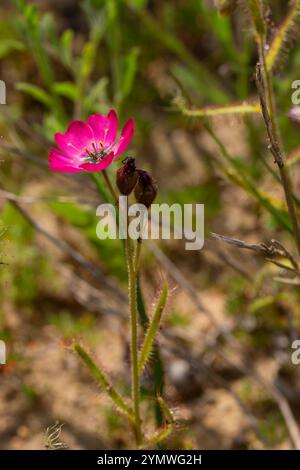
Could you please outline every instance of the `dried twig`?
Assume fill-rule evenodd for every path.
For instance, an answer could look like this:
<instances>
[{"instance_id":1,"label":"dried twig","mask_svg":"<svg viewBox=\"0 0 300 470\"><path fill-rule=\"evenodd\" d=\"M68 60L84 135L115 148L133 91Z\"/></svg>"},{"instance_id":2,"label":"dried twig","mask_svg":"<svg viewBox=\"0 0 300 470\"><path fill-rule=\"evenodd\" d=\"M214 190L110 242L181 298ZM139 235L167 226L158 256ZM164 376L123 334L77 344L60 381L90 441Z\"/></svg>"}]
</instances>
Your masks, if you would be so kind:
<instances>
[{"instance_id":1,"label":"dried twig","mask_svg":"<svg viewBox=\"0 0 300 470\"><path fill-rule=\"evenodd\" d=\"M292 272L296 275L300 277L300 271L297 263L293 256L281 243L274 239L273 239L268 243L263 242L255 244L249 244L243 241L214 233L210 233L213 237L226 243L234 246L238 248L246 249L254 251L258 254L264 256L266 260L282 268ZM292 267L283 264L276 260L276 258L284 258L291 263Z\"/></svg>"}]
</instances>

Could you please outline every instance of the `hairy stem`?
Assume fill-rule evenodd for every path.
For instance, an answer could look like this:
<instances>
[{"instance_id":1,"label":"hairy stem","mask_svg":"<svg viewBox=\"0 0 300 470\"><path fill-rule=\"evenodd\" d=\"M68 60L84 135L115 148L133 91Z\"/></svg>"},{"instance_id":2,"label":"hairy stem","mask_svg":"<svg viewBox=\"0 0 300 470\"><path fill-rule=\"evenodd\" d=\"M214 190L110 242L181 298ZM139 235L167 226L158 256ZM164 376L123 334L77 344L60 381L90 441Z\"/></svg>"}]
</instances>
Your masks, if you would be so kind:
<instances>
[{"instance_id":1,"label":"hairy stem","mask_svg":"<svg viewBox=\"0 0 300 470\"><path fill-rule=\"evenodd\" d=\"M140 412L140 390L138 368L138 346L137 323L137 277L141 246L140 240L138 243L135 258L133 252L130 239L128 233L128 224L127 226L127 232L125 242L125 250L128 273L128 282L129 302L130 314L131 336L131 361L132 383L132 397L133 401L134 423L136 442L138 446L142 443L142 438ZM117 195L105 170L104 169L103 175L108 188L117 206L118 199Z\"/></svg>"},{"instance_id":2,"label":"hairy stem","mask_svg":"<svg viewBox=\"0 0 300 470\"><path fill-rule=\"evenodd\" d=\"M140 261L141 252L142 244L142 240L140 237L137 241L136 249L134 259L134 269L136 276L138 273L138 272Z\"/></svg>"},{"instance_id":3,"label":"hairy stem","mask_svg":"<svg viewBox=\"0 0 300 470\"><path fill-rule=\"evenodd\" d=\"M125 247L128 271L128 279L129 299L130 313L131 335L131 357L132 379L132 395L135 420L135 428L136 442L138 446L142 443L142 439L140 413L140 392L138 368L138 352L137 329L137 301L136 297L137 285L136 268L135 270L132 247L127 233L127 236L125 242Z\"/></svg>"}]
</instances>

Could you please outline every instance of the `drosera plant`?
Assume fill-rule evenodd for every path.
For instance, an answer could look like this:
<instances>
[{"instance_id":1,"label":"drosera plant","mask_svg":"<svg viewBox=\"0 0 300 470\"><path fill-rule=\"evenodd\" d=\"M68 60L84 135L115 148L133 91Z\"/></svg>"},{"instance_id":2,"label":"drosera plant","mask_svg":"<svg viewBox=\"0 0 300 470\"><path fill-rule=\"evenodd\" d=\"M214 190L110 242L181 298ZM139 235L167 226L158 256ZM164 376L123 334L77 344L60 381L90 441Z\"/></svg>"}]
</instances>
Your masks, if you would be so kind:
<instances>
[{"instance_id":1,"label":"drosera plant","mask_svg":"<svg viewBox=\"0 0 300 470\"><path fill-rule=\"evenodd\" d=\"M123 164L116 173L116 189L111 181L106 169L126 150L132 139L134 131L134 122L131 118L125 125L117 142L118 119L115 111L111 110L107 115L99 114L91 115L86 123L78 120L71 123L64 134L59 133L55 134L55 142L59 149L52 147L49 154L49 160L50 170L67 173L89 172L96 173L101 172L108 190L117 207L119 193L127 198L133 191L137 202L149 208L157 195L158 188L152 176L147 172L136 167L135 159L128 157L123 160ZM106 393L120 412L125 416L133 429L137 447L151 446L159 443L168 437L174 427L174 415L160 395L155 398L160 409L165 418L165 424L152 435L146 437L147 432L141 416L141 400L140 379L144 369L151 358L155 348L155 342L162 316L166 306L168 295L168 284L164 282L151 319L145 331L143 342L139 351L138 306L138 278L140 267L140 259L142 243L141 239L135 240L130 239L128 231L128 216L127 219L126 236L124 240L128 274L128 290L130 321L131 370L131 401L124 397L116 390L109 379L82 345L77 342L72 345L72 349L76 352L97 382Z\"/></svg>"}]
</instances>

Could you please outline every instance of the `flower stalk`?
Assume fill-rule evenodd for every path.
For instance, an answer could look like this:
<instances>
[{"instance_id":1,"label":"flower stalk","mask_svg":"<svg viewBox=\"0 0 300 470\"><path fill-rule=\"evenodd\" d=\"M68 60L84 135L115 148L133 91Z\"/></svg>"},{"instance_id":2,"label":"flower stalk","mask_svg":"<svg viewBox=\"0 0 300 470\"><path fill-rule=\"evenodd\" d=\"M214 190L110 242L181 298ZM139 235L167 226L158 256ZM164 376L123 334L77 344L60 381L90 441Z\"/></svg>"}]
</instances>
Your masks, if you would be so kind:
<instances>
[{"instance_id":1,"label":"flower stalk","mask_svg":"<svg viewBox=\"0 0 300 470\"><path fill-rule=\"evenodd\" d=\"M131 241L128 234L128 216L127 219L127 232L125 240L125 251L128 274L128 292L129 302L130 318L131 338L130 342L131 356L132 393L134 420L134 426L136 442L138 446L142 443L142 437L140 411L140 389L138 367L138 338L137 315L137 276L140 256L141 244L138 240L137 244L136 253L134 258ZM115 191L105 170L103 173L105 181L117 205L118 198Z\"/></svg>"},{"instance_id":2,"label":"flower stalk","mask_svg":"<svg viewBox=\"0 0 300 470\"><path fill-rule=\"evenodd\" d=\"M128 273L128 284L129 300L130 314L131 336L131 361L132 383L132 394L135 422L135 430L136 442L138 446L142 443L142 438L140 412L140 389L138 367L138 346L137 323L137 301L136 297L137 287L137 273L134 266L133 252L129 237L127 236L125 243L125 248Z\"/></svg>"}]
</instances>

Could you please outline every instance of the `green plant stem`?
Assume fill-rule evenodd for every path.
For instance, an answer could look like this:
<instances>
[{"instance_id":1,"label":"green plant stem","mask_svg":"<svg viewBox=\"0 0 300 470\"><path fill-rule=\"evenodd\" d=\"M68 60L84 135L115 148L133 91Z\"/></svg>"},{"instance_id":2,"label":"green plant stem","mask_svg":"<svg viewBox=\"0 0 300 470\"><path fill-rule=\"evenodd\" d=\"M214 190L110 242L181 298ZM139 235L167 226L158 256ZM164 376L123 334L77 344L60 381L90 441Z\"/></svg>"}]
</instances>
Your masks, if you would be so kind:
<instances>
[{"instance_id":1,"label":"green plant stem","mask_svg":"<svg viewBox=\"0 0 300 470\"><path fill-rule=\"evenodd\" d=\"M102 173L104 177L105 181L106 184L114 200L116 205L117 205L118 201L118 197L115 191L115 190L112 185L108 175L105 169L104 171L103 169Z\"/></svg>"},{"instance_id":2,"label":"green plant stem","mask_svg":"<svg viewBox=\"0 0 300 470\"><path fill-rule=\"evenodd\" d=\"M138 271L140 262L141 252L142 244L142 240L140 237L137 241L135 254L134 259L134 269L136 276L138 273Z\"/></svg>"},{"instance_id":3,"label":"green plant stem","mask_svg":"<svg viewBox=\"0 0 300 470\"><path fill-rule=\"evenodd\" d=\"M142 441L140 411L140 392L138 368L138 352L137 329L137 301L136 297L137 287L137 278L134 264L132 248L128 234L125 241L125 248L128 271L128 279L129 299L130 313L131 335L131 356L132 378L132 395L135 420L135 428L136 442L139 447Z\"/></svg>"},{"instance_id":4,"label":"green plant stem","mask_svg":"<svg viewBox=\"0 0 300 470\"><path fill-rule=\"evenodd\" d=\"M128 224L127 226L127 232L125 242L125 250L128 273L128 282L129 302L130 314L131 336L131 358L132 380L132 393L136 441L137 447L141 445L143 439L141 430L140 407L140 391L138 367L138 346L137 323L137 276L140 254L139 240L136 250L136 255L134 259L130 238L128 235ZM103 172L104 178L110 192L116 204L119 201L117 195L105 170Z\"/></svg>"}]
</instances>

